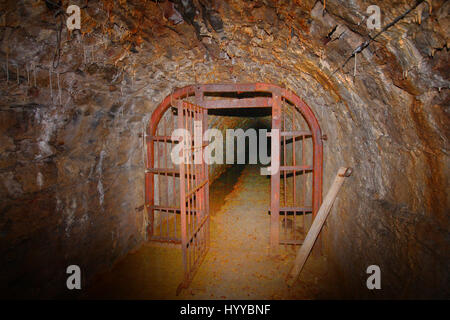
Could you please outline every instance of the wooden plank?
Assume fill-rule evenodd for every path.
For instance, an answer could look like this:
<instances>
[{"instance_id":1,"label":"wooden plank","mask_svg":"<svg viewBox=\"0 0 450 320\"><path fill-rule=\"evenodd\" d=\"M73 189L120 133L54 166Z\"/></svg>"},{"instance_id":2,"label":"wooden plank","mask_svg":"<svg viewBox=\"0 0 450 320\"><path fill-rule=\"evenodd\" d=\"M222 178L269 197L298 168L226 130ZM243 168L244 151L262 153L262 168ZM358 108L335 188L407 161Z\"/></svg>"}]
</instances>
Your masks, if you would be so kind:
<instances>
[{"instance_id":1,"label":"wooden plank","mask_svg":"<svg viewBox=\"0 0 450 320\"><path fill-rule=\"evenodd\" d=\"M316 217L302 245L299 249L293 266L286 280L288 286L292 286L298 278L301 271L317 238L327 217L337 195L346 177L350 176L352 172L351 168L340 167L333 183L318 212Z\"/></svg>"}]
</instances>

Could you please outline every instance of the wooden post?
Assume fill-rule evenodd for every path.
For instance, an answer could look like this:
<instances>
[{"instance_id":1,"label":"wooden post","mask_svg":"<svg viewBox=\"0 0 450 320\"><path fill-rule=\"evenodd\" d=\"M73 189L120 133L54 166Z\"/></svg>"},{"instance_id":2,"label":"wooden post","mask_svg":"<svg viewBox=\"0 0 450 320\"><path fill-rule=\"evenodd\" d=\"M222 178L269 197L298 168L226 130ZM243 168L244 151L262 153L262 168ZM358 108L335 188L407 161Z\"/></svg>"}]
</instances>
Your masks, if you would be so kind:
<instances>
[{"instance_id":1,"label":"wooden post","mask_svg":"<svg viewBox=\"0 0 450 320\"><path fill-rule=\"evenodd\" d=\"M288 286L292 286L298 278L301 271L321 230L324 223L328 216L329 212L340 189L346 177L350 176L352 172L351 168L340 167L334 181L324 200L310 229L303 243L298 252L292 268L286 280Z\"/></svg>"}]
</instances>

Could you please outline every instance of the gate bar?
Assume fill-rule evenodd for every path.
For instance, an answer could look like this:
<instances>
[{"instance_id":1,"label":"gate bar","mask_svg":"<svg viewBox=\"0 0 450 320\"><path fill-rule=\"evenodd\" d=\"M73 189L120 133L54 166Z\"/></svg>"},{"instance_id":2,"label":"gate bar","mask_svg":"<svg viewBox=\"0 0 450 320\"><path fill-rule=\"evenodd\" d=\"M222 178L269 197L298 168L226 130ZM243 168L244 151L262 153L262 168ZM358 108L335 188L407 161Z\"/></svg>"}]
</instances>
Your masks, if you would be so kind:
<instances>
[{"instance_id":1,"label":"gate bar","mask_svg":"<svg viewBox=\"0 0 450 320\"><path fill-rule=\"evenodd\" d=\"M273 254L277 250L279 242L279 212L280 202L280 175L277 171L277 173L271 175L271 208L270 237L270 241L271 247ZM281 97L275 94L273 95L272 118L272 130L281 130ZM280 153L279 140L277 144L272 141L271 146L271 158L272 156L271 170L273 167L275 162L280 165Z\"/></svg>"}]
</instances>

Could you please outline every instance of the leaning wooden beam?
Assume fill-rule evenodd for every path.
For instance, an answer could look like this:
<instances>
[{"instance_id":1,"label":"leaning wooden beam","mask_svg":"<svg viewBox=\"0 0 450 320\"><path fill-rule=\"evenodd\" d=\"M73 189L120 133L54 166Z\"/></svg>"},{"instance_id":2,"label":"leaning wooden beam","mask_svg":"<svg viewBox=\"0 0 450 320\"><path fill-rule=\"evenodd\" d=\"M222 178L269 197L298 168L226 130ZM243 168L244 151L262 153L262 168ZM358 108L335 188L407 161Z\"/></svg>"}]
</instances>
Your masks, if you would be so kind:
<instances>
[{"instance_id":1,"label":"leaning wooden beam","mask_svg":"<svg viewBox=\"0 0 450 320\"><path fill-rule=\"evenodd\" d=\"M286 280L288 286L292 286L298 278L301 271L317 238L327 217L337 195L346 177L350 176L352 172L351 168L340 167L334 181L318 212L316 217L303 243L298 252L292 268Z\"/></svg>"}]
</instances>

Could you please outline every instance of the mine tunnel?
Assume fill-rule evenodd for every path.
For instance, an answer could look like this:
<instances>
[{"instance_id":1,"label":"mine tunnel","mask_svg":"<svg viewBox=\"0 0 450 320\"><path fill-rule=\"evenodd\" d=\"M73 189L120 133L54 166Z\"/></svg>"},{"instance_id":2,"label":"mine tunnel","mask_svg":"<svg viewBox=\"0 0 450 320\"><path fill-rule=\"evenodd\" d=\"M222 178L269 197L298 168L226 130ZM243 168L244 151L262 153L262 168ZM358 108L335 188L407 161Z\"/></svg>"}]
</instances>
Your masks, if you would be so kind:
<instances>
[{"instance_id":1,"label":"mine tunnel","mask_svg":"<svg viewBox=\"0 0 450 320\"><path fill-rule=\"evenodd\" d=\"M7 1L0 3L0 89L1 93L0 122L0 297L22 299L247 299L261 300L324 299L450 299L449 172L449 1L394 1L239 0Z\"/></svg>"}]
</instances>

